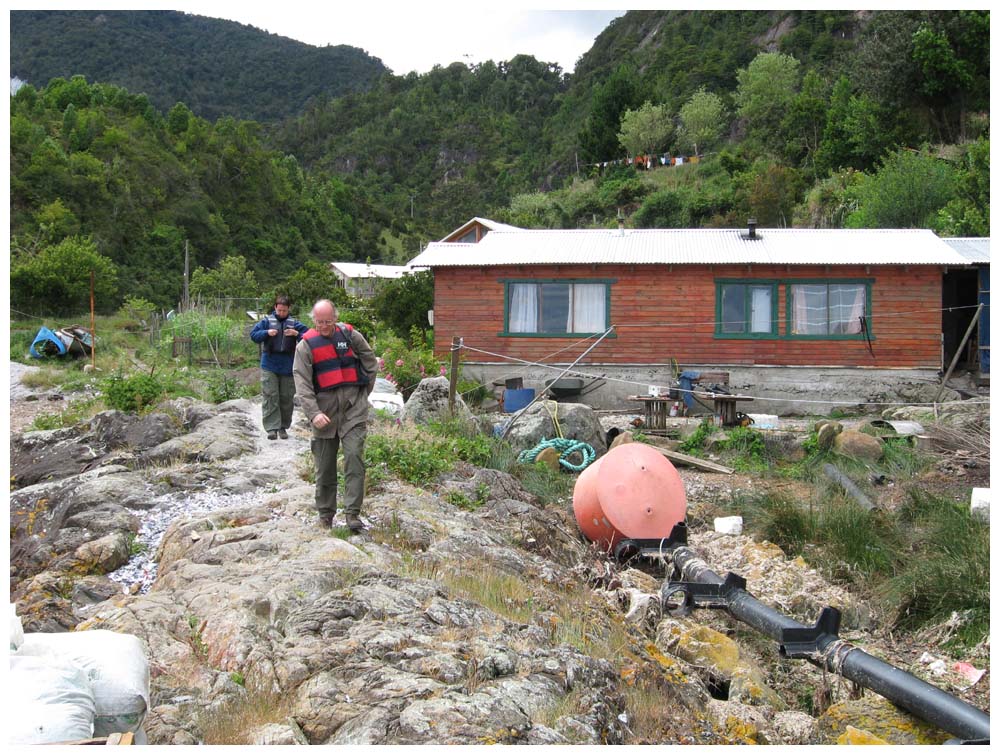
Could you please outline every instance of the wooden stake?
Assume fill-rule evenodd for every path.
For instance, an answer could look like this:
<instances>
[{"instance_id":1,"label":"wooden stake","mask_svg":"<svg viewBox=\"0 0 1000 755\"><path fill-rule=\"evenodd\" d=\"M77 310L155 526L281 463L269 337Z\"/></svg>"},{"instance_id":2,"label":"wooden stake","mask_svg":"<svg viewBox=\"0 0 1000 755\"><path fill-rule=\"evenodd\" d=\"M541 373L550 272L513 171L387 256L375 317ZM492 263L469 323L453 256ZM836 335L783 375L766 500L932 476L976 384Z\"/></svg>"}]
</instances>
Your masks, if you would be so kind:
<instances>
[{"instance_id":1,"label":"wooden stake","mask_svg":"<svg viewBox=\"0 0 1000 755\"><path fill-rule=\"evenodd\" d=\"M978 321L984 304L980 302L973 318L969 325L942 381L937 393L934 398L933 403L936 405L946 386L947 382L951 375L964 349L966 344Z\"/></svg>"},{"instance_id":2,"label":"wooden stake","mask_svg":"<svg viewBox=\"0 0 1000 755\"><path fill-rule=\"evenodd\" d=\"M451 370L449 378L449 411L454 415L455 401L459 369L459 351L462 341L460 337L454 336L452 341L451 354Z\"/></svg>"},{"instance_id":3,"label":"wooden stake","mask_svg":"<svg viewBox=\"0 0 1000 755\"><path fill-rule=\"evenodd\" d=\"M92 366L96 372L96 334L95 311L95 296L94 292L95 286L95 275L93 269L90 272L90 292L91 338Z\"/></svg>"}]
</instances>

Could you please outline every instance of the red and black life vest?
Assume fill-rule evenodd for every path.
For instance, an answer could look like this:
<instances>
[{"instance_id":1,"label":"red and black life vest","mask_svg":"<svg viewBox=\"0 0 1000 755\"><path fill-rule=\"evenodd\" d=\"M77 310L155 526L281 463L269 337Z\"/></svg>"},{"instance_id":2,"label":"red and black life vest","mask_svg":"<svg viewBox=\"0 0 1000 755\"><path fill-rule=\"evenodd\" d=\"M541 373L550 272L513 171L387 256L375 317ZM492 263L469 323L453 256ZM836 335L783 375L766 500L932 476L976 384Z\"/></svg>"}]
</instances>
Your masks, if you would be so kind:
<instances>
[{"instance_id":1,"label":"red and black life vest","mask_svg":"<svg viewBox=\"0 0 1000 755\"><path fill-rule=\"evenodd\" d=\"M353 329L348 323L337 323L330 338L324 337L311 327L302 337L311 350L313 363L313 383L316 391L328 391L347 385L367 385L368 379L361 364L351 347L350 337Z\"/></svg>"}]
</instances>

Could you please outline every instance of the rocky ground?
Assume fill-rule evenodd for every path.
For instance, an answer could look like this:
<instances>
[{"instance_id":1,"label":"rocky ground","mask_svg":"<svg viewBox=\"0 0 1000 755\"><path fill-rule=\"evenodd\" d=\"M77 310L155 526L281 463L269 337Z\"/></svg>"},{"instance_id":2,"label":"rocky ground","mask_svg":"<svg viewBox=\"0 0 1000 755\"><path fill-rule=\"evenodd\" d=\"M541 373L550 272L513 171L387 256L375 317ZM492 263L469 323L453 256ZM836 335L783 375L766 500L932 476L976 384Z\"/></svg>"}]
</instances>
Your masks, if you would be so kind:
<instances>
[{"instance_id":1,"label":"rocky ground","mask_svg":"<svg viewBox=\"0 0 1000 755\"><path fill-rule=\"evenodd\" d=\"M151 665L153 706L144 725L151 745L205 742L368 744L760 743L787 744L881 739L892 743L941 742L949 735L919 723L868 692L858 700L848 685L806 663L780 660L774 643L710 610L681 619L664 616L658 603L662 572L617 566L580 537L568 500L540 501L508 474L463 464L425 490L391 480L366 498L367 533L348 537L314 527L306 426L298 423L287 441L267 441L260 427L260 403L244 400L213 406L189 400L171 401L142 418L107 411L75 429L22 433L21 404L47 404L12 392L11 594L27 631L107 629L135 634L147 645ZM920 654L936 648L898 643L878 627L878 612L771 544L711 532L708 514L718 502L762 484L752 476L715 474L680 468L691 512L708 512L692 530L691 543L719 573L739 572L755 595L804 623L811 624L825 604L844 610L843 637L988 711L989 675L973 686L950 672L937 676ZM484 505L467 511L449 502L456 491L474 499L488 491ZM608 416L591 430L596 436L630 417Z\"/></svg>"}]
</instances>

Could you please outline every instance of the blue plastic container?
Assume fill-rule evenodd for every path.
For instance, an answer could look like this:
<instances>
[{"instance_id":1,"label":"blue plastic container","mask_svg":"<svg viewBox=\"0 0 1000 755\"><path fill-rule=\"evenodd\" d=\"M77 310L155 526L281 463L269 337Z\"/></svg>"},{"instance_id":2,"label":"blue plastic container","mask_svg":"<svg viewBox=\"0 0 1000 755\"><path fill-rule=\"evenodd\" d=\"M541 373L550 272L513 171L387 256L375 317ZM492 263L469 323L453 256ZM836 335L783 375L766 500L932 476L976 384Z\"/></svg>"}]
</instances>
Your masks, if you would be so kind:
<instances>
[{"instance_id":1,"label":"blue plastic container","mask_svg":"<svg viewBox=\"0 0 1000 755\"><path fill-rule=\"evenodd\" d=\"M527 389L508 389L504 392L503 407L504 412L509 413L515 412L525 407L533 401L535 397L535 389L529 388Z\"/></svg>"}]
</instances>

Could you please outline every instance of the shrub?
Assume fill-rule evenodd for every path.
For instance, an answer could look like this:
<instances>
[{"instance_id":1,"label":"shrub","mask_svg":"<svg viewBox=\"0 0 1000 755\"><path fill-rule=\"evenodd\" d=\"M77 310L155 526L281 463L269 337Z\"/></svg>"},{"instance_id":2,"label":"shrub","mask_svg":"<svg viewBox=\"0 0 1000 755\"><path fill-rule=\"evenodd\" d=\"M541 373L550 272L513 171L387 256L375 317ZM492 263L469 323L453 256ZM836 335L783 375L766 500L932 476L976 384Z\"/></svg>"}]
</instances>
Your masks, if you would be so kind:
<instances>
[{"instance_id":1,"label":"shrub","mask_svg":"<svg viewBox=\"0 0 1000 755\"><path fill-rule=\"evenodd\" d=\"M143 298L129 295L125 299L119 310L119 314L132 320L143 321L148 321L153 312L157 310L156 305Z\"/></svg>"},{"instance_id":2,"label":"shrub","mask_svg":"<svg viewBox=\"0 0 1000 755\"><path fill-rule=\"evenodd\" d=\"M423 345L411 346L401 339L390 335L380 338L381 352L380 368L384 377L397 386L405 399L408 399L424 377L434 377L445 374L444 367L435 358L432 350Z\"/></svg>"},{"instance_id":3,"label":"shrub","mask_svg":"<svg viewBox=\"0 0 1000 755\"><path fill-rule=\"evenodd\" d=\"M714 426L709 418L701 421L698 427L693 434L679 446L681 452L693 455L700 455L708 438L714 431Z\"/></svg>"},{"instance_id":4,"label":"shrub","mask_svg":"<svg viewBox=\"0 0 1000 755\"><path fill-rule=\"evenodd\" d=\"M153 375L138 374L126 378L119 374L107 379L104 384L104 393L105 401L109 407L126 412L139 412L156 402L164 393L164 388L160 381Z\"/></svg>"}]
</instances>

